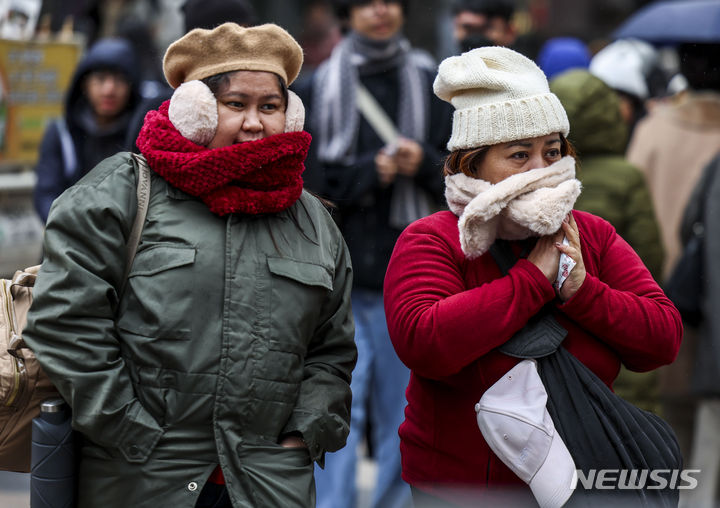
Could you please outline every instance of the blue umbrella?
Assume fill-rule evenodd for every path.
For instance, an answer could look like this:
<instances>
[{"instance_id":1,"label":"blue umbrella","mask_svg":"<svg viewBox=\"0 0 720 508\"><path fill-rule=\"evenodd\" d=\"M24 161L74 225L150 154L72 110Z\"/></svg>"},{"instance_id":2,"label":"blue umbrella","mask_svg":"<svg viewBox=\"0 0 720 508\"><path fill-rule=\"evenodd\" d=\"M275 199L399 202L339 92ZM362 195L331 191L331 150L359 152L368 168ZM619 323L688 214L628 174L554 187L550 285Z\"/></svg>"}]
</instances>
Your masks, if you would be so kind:
<instances>
[{"instance_id":1,"label":"blue umbrella","mask_svg":"<svg viewBox=\"0 0 720 508\"><path fill-rule=\"evenodd\" d=\"M613 38L637 38L656 44L675 44L688 42L705 43L715 43L720 42L720 0L666 0L654 3L639 10L628 18L613 34Z\"/></svg>"}]
</instances>

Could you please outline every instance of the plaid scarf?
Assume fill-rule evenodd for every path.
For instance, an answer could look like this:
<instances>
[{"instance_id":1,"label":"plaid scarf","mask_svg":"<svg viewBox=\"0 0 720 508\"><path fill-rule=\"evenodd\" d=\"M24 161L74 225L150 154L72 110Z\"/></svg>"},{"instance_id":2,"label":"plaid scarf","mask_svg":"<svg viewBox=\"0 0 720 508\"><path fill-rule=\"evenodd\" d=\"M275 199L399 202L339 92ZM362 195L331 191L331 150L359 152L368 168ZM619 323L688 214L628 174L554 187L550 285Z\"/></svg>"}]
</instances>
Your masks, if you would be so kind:
<instances>
[{"instance_id":1,"label":"plaid scarf","mask_svg":"<svg viewBox=\"0 0 720 508\"><path fill-rule=\"evenodd\" d=\"M193 196L199 197L213 213L221 216L231 213L255 214L274 213L287 209L300 197L303 187L302 174L311 139L307 132L293 132L277 134L258 140L212 149L198 145L182 136L171 123L168 117L169 101L165 101L157 111L150 111L147 115L137 140L137 145L153 170L173 186Z\"/></svg>"}]
</instances>

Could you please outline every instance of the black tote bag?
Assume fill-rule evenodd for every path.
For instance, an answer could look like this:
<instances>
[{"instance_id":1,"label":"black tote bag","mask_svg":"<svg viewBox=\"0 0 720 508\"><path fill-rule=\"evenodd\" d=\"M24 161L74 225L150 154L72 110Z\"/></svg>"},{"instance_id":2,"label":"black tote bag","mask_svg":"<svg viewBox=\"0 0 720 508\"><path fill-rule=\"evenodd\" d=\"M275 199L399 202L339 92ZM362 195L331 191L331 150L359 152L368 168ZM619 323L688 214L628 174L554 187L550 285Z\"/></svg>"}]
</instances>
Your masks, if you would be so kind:
<instances>
[{"instance_id":1,"label":"black tote bag","mask_svg":"<svg viewBox=\"0 0 720 508\"><path fill-rule=\"evenodd\" d=\"M594 373L561 345L567 332L552 315L552 304L544 308L508 341L498 348L500 352L515 357L536 359L539 373L548 394L547 409L559 434L562 438L584 480L596 478L600 470L610 470L617 479L623 470L627 476L621 481L607 483L615 488L598 489L595 480L589 489L579 479L573 494L565 506L575 508L612 506L616 508L635 507L676 507L679 501L678 476L683 464L678 442L670 425L653 413L640 409L617 395ZM498 241L489 249L504 274L516 260L507 242ZM649 474L653 471L662 475L660 482L654 480ZM670 483L675 474L675 484ZM622 485L631 488L618 488Z\"/></svg>"}]
</instances>

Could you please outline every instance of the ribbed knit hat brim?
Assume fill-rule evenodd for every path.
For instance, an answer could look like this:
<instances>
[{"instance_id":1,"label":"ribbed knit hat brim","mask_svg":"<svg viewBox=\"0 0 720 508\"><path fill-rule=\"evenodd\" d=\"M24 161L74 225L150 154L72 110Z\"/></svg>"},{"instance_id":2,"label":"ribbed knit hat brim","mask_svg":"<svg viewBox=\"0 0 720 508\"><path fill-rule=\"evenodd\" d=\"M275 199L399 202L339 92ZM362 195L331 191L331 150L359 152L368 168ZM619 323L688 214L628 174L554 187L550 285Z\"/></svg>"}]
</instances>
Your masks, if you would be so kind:
<instances>
[{"instance_id":1,"label":"ribbed knit hat brim","mask_svg":"<svg viewBox=\"0 0 720 508\"><path fill-rule=\"evenodd\" d=\"M548 93L525 98L480 105L455 111L453 117L452 134L447 146L449 151L492 145L515 140L532 138L560 132L567 136L569 122L565 111L555 94Z\"/></svg>"}]
</instances>

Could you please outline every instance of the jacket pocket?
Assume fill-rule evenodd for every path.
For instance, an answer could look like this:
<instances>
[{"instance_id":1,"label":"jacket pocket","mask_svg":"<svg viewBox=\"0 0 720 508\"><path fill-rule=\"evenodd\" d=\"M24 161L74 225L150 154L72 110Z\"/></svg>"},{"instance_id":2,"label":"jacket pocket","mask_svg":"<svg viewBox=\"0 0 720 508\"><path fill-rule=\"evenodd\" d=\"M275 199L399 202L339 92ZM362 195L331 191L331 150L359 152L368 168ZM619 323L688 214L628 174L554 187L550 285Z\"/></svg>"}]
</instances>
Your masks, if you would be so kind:
<instances>
[{"instance_id":1,"label":"jacket pocket","mask_svg":"<svg viewBox=\"0 0 720 508\"><path fill-rule=\"evenodd\" d=\"M273 445L264 445L244 443L238 446L237 450L244 475L244 482L252 494L253 506L262 507L302 507L315 506L315 489L313 465L307 448L285 448L277 444Z\"/></svg>"},{"instance_id":2,"label":"jacket pocket","mask_svg":"<svg viewBox=\"0 0 720 508\"><path fill-rule=\"evenodd\" d=\"M319 264L287 258L273 257L267 257L268 269L275 275L281 277L310 286L324 288L327 290L332 290L332 279L329 269Z\"/></svg>"},{"instance_id":3,"label":"jacket pocket","mask_svg":"<svg viewBox=\"0 0 720 508\"><path fill-rule=\"evenodd\" d=\"M193 266L195 262L196 249L188 246L164 243L156 243L144 246L136 255L126 285L117 322L118 328L139 335L156 338L188 339L191 333L191 320L195 307L193 299L194 289L194 275Z\"/></svg>"},{"instance_id":4,"label":"jacket pocket","mask_svg":"<svg viewBox=\"0 0 720 508\"><path fill-rule=\"evenodd\" d=\"M267 257L268 269L271 275L269 309L271 338L282 343L299 343L305 346L314 333L324 304L333 288L332 269L321 264L282 257Z\"/></svg>"}]
</instances>

